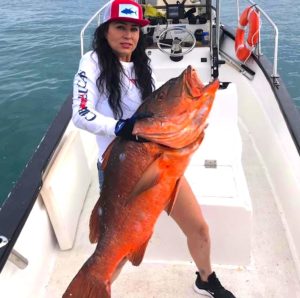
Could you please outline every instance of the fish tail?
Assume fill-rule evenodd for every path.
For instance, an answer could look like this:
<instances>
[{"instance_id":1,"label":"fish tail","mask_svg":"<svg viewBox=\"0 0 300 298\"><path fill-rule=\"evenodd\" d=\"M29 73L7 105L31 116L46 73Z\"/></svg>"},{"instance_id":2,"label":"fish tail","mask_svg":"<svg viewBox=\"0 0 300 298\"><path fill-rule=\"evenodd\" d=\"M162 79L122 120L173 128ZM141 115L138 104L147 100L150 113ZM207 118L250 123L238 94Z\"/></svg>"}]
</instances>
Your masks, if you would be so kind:
<instances>
[{"instance_id":1,"label":"fish tail","mask_svg":"<svg viewBox=\"0 0 300 298\"><path fill-rule=\"evenodd\" d=\"M98 242L100 235L100 216L99 212L100 204L100 198L94 207L94 208L90 217L89 227L90 227L89 239L91 243L95 243Z\"/></svg>"},{"instance_id":2,"label":"fish tail","mask_svg":"<svg viewBox=\"0 0 300 298\"><path fill-rule=\"evenodd\" d=\"M61 298L111 298L111 290L110 281L106 280L102 280L92 275L90 267L85 264L74 278Z\"/></svg>"}]
</instances>

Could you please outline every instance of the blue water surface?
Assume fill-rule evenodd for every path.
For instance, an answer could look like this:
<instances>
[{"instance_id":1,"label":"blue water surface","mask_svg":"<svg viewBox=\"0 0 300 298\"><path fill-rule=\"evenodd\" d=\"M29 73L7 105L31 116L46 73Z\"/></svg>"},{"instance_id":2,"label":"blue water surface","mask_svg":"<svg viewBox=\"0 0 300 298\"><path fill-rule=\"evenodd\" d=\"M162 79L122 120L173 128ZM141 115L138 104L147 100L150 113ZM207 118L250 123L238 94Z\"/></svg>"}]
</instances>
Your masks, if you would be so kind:
<instances>
[{"instance_id":1,"label":"blue water surface","mask_svg":"<svg viewBox=\"0 0 300 298\"><path fill-rule=\"evenodd\" d=\"M80 48L79 33L82 27L93 13L98 10L104 1L86 0L12 0L8 1L0 0L1 7L0 22L0 89L1 93L0 102L0 205L5 199L51 123L67 96L71 92L73 76L77 69L80 56ZM300 57L298 32L300 27L299 6L298 1L288 0L281 1L279 6L276 1L266 0L258 1L264 9L268 11L277 24L280 30L279 71L285 81L289 91L296 104L300 107L300 89L298 84L300 73L299 68ZM228 17L228 10L235 4L235 0L222 0L222 10L226 21L235 28L237 19ZM265 48L267 53L271 54L271 45L273 41L267 33Z\"/></svg>"},{"instance_id":2,"label":"blue water surface","mask_svg":"<svg viewBox=\"0 0 300 298\"><path fill-rule=\"evenodd\" d=\"M25 166L67 96L71 92L73 76L77 69L80 56L80 45L79 32L88 19L100 7L100 2L96 1L75 0L71 1L65 0L26 0L20 1L12 0L1 3L0 28L0 75L1 81L0 88L1 94L0 103L0 203L4 200Z\"/></svg>"}]
</instances>

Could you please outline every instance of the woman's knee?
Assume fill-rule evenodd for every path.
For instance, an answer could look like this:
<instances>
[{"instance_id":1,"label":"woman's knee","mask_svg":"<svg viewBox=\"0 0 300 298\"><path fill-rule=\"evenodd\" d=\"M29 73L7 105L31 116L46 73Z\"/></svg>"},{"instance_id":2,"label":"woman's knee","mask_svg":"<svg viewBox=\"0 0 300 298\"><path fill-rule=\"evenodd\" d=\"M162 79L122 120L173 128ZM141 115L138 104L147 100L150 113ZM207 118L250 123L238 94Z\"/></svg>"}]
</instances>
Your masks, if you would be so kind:
<instances>
[{"instance_id":1,"label":"woman's knee","mask_svg":"<svg viewBox=\"0 0 300 298\"><path fill-rule=\"evenodd\" d=\"M199 239L199 238L204 241L208 241L210 240L210 236L209 227L207 223L206 222L202 222L195 226L191 234L186 236L190 237L189 238L193 237L193 238L195 237Z\"/></svg>"}]
</instances>

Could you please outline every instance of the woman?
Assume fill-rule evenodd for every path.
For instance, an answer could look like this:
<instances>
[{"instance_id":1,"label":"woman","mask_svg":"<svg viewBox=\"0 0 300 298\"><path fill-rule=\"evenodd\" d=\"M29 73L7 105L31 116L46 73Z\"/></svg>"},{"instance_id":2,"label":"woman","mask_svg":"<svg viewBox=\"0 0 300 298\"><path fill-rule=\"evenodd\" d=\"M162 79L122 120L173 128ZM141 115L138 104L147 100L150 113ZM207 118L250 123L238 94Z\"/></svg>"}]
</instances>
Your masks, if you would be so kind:
<instances>
[{"instance_id":1,"label":"woman","mask_svg":"<svg viewBox=\"0 0 300 298\"><path fill-rule=\"evenodd\" d=\"M76 126L95 134L99 148L99 158L98 165L100 186L103 181L103 173L100 166L102 154L116 135L133 140L132 131L134 124L134 119L130 118L139 106L144 98L154 90L154 82L148 58L145 52L141 27L147 25L148 21L143 19L141 6L131 0L115 0L105 10L102 23L95 31L93 43L93 51L85 54L81 59L78 72L75 77L74 82L73 111L73 121ZM210 243L209 230L195 197L185 177L172 211L171 216L186 235L189 250L199 270L194 288L198 292L212 297L225 298L234 296L221 285L211 267L210 258Z\"/></svg>"}]
</instances>

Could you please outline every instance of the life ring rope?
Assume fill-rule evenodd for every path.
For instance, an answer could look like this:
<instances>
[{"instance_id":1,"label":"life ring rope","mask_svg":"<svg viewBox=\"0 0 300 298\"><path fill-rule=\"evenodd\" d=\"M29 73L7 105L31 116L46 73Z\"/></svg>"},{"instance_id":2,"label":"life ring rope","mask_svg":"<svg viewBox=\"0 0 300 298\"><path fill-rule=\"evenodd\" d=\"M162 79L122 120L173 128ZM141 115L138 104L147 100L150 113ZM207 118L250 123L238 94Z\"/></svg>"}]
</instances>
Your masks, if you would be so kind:
<instances>
[{"instance_id":1,"label":"life ring rope","mask_svg":"<svg viewBox=\"0 0 300 298\"><path fill-rule=\"evenodd\" d=\"M242 13L240 17L236 32L235 43L235 49L236 55L240 61L244 62L248 60L259 40L260 24L260 19L259 14L257 10L256 5L253 5L246 8ZM245 41L245 33L248 26L249 26L249 30L247 39Z\"/></svg>"}]
</instances>

